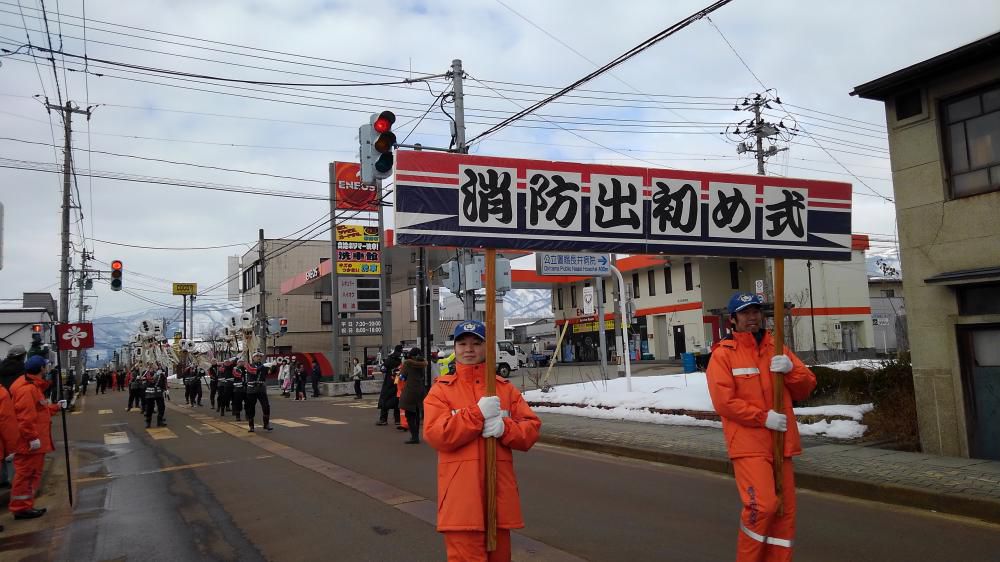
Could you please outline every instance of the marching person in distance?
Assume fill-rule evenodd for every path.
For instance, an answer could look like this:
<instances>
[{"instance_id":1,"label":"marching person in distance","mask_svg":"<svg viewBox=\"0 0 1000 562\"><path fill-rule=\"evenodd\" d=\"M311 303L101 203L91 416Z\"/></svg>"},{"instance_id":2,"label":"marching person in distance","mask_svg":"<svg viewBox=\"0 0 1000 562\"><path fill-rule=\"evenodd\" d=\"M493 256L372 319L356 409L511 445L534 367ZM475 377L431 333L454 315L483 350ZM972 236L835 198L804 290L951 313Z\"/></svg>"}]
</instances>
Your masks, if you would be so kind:
<instances>
[{"instance_id":1,"label":"marching person in distance","mask_svg":"<svg viewBox=\"0 0 1000 562\"><path fill-rule=\"evenodd\" d=\"M295 400L299 400L306 401L306 381L307 375L301 363L296 363L294 370L295 394Z\"/></svg>"},{"instance_id":2,"label":"marching person in distance","mask_svg":"<svg viewBox=\"0 0 1000 562\"><path fill-rule=\"evenodd\" d=\"M193 406L192 391L193 379L195 375L193 367L189 366L183 367L182 378L184 389L185 405Z\"/></svg>"},{"instance_id":3,"label":"marching person in distance","mask_svg":"<svg viewBox=\"0 0 1000 562\"><path fill-rule=\"evenodd\" d=\"M213 410L216 408L216 397L218 392L219 380L218 365L214 363L209 367L208 371L210 395L210 405Z\"/></svg>"},{"instance_id":4,"label":"marching person in distance","mask_svg":"<svg viewBox=\"0 0 1000 562\"><path fill-rule=\"evenodd\" d=\"M287 358L281 358L278 362L278 381L282 396L286 398L290 396L291 380L290 366Z\"/></svg>"},{"instance_id":5,"label":"marching person in distance","mask_svg":"<svg viewBox=\"0 0 1000 562\"><path fill-rule=\"evenodd\" d=\"M400 410L395 379L395 372L402 362L402 355L403 345L397 345L391 354L387 357L383 366L383 372L384 376L379 398L378 405L380 412L379 418L375 425L387 425L389 410L393 410L395 425L400 425Z\"/></svg>"},{"instance_id":6,"label":"marching person in distance","mask_svg":"<svg viewBox=\"0 0 1000 562\"><path fill-rule=\"evenodd\" d=\"M44 393L52 383L48 371L48 361L40 356L33 356L25 363L25 373L12 384L11 389L19 433L19 437L14 456L15 473L10 498L9 509L14 515L14 519L29 519L43 516L47 509L34 509L34 498L41 481L44 464L45 454L54 450L51 435L51 415L67 407L65 399L53 404L44 399Z\"/></svg>"},{"instance_id":7,"label":"marching person in distance","mask_svg":"<svg viewBox=\"0 0 1000 562\"><path fill-rule=\"evenodd\" d=\"M85 369L81 377L80 386L80 396L86 396L88 385L90 380L90 376Z\"/></svg>"},{"instance_id":8,"label":"marching person in distance","mask_svg":"<svg viewBox=\"0 0 1000 562\"><path fill-rule=\"evenodd\" d=\"M274 430L270 424L270 407L267 395L266 379L270 369L263 361L263 355L260 351L253 353L253 363L246 368L246 382L247 386L245 398L245 408L250 432L255 432L255 423L256 403L260 403L265 431Z\"/></svg>"},{"instance_id":9,"label":"marching person in distance","mask_svg":"<svg viewBox=\"0 0 1000 562\"><path fill-rule=\"evenodd\" d=\"M202 398L203 394L202 385L202 381L205 375L205 370L201 368L194 368L194 375L192 383L191 400L192 406L202 407Z\"/></svg>"},{"instance_id":10,"label":"marching person in distance","mask_svg":"<svg viewBox=\"0 0 1000 562\"><path fill-rule=\"evenodd\" d=\"M234 381L231 402L232 410L237 422L242 421L241 414L246 397L246 383L247 377L246 362L241 358L233 370L233 375Z\"/></svg>"},{"instance_id":11,"label":"marching person in distance","mask_svg":"<svg viewBox=\"0 0 1000 562\"><path fill-rule=\"evenodd\" d=\"M538 439L542 423L523 399L519 391L506 379L486 370L486 327L479 321L465 321L457 324L454 335L457 366L454 374L440 376L425 398L425 440L438 451L438 496L437 531L444 533L448 561L477 562L507 562L511 561L510 530L524 527L511 449L528 451ZM496 438L496 465L497 549L491 553L486 551L486 492L485 488L486 458L486 438ZM496 396L485 397L486 377L496 377Z\"/></svg>"},{"instance_id":12,"label":"marching person in distance","mask_svg":"<svg viewBox=\"0 0 1000 562\"><path fill-rule=\"evenodd\" d=\"M407 382L399 399L399 408L404 410L411 437L405 444L420 444L419 438L420 426L423 409L423 401L426 394L426 387L424 383L425 372L428 363L424 360L420 348L413 347L409 350L408 357L403 363L402 378Z\"/></svg>"},{"instance_id":13,"label":"marching person in distance","mask_svg":"<svg viewBox=\"0 0 1000 562\"><path fill-rule=\"evenodd\" d=\"M224 417L231 406L232 394L234 383L233 368L233 359L226 359L222 368L219 384L219 393L217 405L219 414Z\"/></svg>"},{"instance_id":14,"label":"marching person in distance","mask_svg":"<svg viewBox=\"0 0 1000 562\"><path fill-rule=\"evenodd\" d=\"M143 385L142 378L139 374L139 369L133 368L128 371L128 389L129 393L128 398L128 402L126 412L130 411L134 407L138 407L142 410L143 394Z\"/></svg>"},{"instance_id":15,"label":"marching person in distance","mask_svg":"<svg viewBox=\"0 0 1000 562\"><path fill-rule=\"evenodd\" d=\"M362 399L361 381L362 379L362 368L357 357L352 358L353 365L352 370L352 378L354 382L355 399Z\"/></svg>"},{"instance_id":16,"label":"marching person in distance","mask_svg":"<svg viewBox=\"0 0 1000 562\"><path fill-rule=\"evenodd\" d=\"M144 409L145 424L146 428L150 427L154 408L155 406L157 413L157 427L162 427L167 425L164 419L165 411L165 404L164 399L167 388L167 377L166 373L161 366L157 365L155 371L151 370L147 370L145 374L144 389L145 404Z\"/></svg>"},{"instance_id":17,"label":"marching person in distance","mask_svg":"<svg viewBox=\"0 0 1000 562\"><path fill-rule=\"evenodd\" d=\"M708 388L715 410L721 415L725 439L743 506L737 544L737 562L784 562L792 560L792 547L795 531L796 500L792 457L801 454L800 437L791 401L805 399L817 385L814 374L790 351L777 356L771 334L765 328L761 297L748 293L735 293L728 304L732 333L721 341L711 357L707 370ZM782 468L783 500L780 513L775 487L773 431L785 433ZM773 404L774 373L784 374L782 404Z\"/></svg>"},{"instance_id":18,"label":"marching person in distance","mask_svg":"<svg viewBox=\"0 0 1000 562\"><path fill-rule=\"evenodd\" d=\"M321 378L321 371L319 365L317 361L313 361L313 364L311 372L311 378L313 393L313 397L320 397L319 387L319 383Z\"/></svg>"}]
</instances>

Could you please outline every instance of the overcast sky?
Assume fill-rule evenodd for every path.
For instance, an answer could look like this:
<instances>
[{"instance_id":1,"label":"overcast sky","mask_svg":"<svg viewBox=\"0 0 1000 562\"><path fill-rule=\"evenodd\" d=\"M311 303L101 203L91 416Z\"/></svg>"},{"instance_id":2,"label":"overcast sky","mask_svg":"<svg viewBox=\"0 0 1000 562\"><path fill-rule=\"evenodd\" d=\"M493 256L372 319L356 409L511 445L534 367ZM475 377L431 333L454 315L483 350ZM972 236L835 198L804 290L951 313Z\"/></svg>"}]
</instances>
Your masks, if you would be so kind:
<instances>
[{"instance_id":1,"label":"overcast sky","mask_svg":"<svg viewBox=\"0 0 1000 562\"><path fill-rule=\"evenodd\" d=\"M327 162L357 158L357 130L371 112L389 108L400 115L395 128L403 138L446 83L344 88L250 86L171 77L108 65L95 59L230 78L290 82L381 82L446 71L455 57L465 62L469 138L546 93L570 83L709 2L472 0L463 2L385 1L156 1L68 0L45 3L53 48L91 59L84 73L83 58L57 57L59 94L49 61L18 54L0 60L0 165L51 169L63 156L49 144L63 145L61 120L47 115L37 94L94 107L91 121L74 115L74 156L83 221L74 212L74 247L91 249L98 261L124 260L128 290L152 301L174 303L167 281L196 282L204 289L226 277L226 255L243 254L249 246L193 251L145 250L106 243L177 247L253 244L261 227L270 238L295 232L327 214L326 202L85 177L88 170L326 196ZM1000 4L992 0L808 2L735 0L710 18L762 82L776 91L801 124L872 190L892 197L882 104L847 96L854 86L998 31ZM753 173L754 162L718 133L747 115L730 111L734 101L762 89L710 22L702 19L573 94L543 109L544 119L527 119L473 147L478 154ZM61 175L1 167L0 198L5 207L3 268L0 272L0 298L13 299L25 291L58 291ZM854 183L853 231L893 236L895 210L801 135L768 166L769 173ZM25 23L33 45L48 46L38 0L0 0L0 46L13 50L25 43ZM142 309L150 303L96 281L90 302L98 316ZM407 141L448 145L448 118L435 107ZM200 301L225 298L224 286ZM254 174L177 164L223 167Z\"/></svg>"}]
</instances>

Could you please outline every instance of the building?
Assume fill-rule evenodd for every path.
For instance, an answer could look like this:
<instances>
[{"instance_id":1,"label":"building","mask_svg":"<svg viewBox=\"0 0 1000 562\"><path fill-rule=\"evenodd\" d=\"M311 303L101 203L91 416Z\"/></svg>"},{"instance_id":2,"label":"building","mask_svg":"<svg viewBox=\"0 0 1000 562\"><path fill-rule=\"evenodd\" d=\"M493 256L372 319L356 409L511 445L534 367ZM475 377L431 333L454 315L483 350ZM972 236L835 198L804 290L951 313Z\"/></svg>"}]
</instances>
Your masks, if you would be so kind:
<instances>
[{"instance_id":1,"label":"building","mask_svg":"<svg viewBox=\"0 0 1000 562\"><path fill-rule=\"evenodd\" d=\"M872 323L875 334L875 344L877 351L887 355L909 350L908 338L906 336L906 313L903 289L902 279L898 277L869 277L868 282L872 314Z\"/></svg>"},{"instance_id":2,"label":"building","mask_svg":"<svg viewBox=\"0 0 1000 562\"><path fill-rule=\"evenodd\" d=\"M330 326L333 320L330 300L316 299L314 294L292 295L281 294L280 284L294 273L310 270L331 257L331 242L322 240L299 242L293 240L265 239L264 244L267 266L265 270L265 286L267 294L265 306L267 316L288 318L287 335L272 339L267 344L268 353L284 353L297 352L308 353L329 351L331 347ZM259 257L259 244L242 256L239 283L242 311L257 314L260 310Z\"/></svg>"},{"instance_id":3,"label":"building","mask_svg":"<svg viewBox=\"0 0 1000 562\"><path fill-rule=\"evenodd\" d=\"M921 444L925 452L1000 460L1000 219L1000 34L995 34L855 87L851 95L884 102L892 167L901 256Z\"/></svg>"},{"instance_id":4,"label":"building","mask_svg":"<svg viewBox=\"0 0 1000 562\"><path fill-rule=\"evenodd\" d=\"M22 345L26 350L30 349L32 342L32 335L37 328L41 334L43 344L50 345L50 350L55 348L51 343L54 339L54 324L56 320L57 304L49 293L22 293L22 308L10 308L0 309L0 332L3 336L0 340L0 359L6 357L8 350L15 345Z\"/></svg>"},{"instance_id":5,"label":"building","mask_svg":"<svg viewBox=\"0 0 1000 562\"><path fill-rule=\"evenodd\" d=\"M705 353L727 333L727 304L734 291L762 292L766 266L764 260L673 256L630 256L618 260L617 265L635 302L635 314L630 331L630 354L633 359L676 359L686 352ZM874 354L874 341L865 271L865 251L869 248L867 237L854 235L851 262L807 262L799 260L785 260L785 302L790 305L785 324L786 342L807 360L812 359L814 322L819 361L870 356ZM581 301L582 289L593 284L591 278L561 278L554 287L552 306L558 333L564 331L561 361L596 361L598 357L598 326L596 316L584 314ZM619 340L612 331L618 329L611 307L615 301L614 277L603 278L603 297L609 357L616 358ZM810 301L810 267L813 293Z\"/></svg>"}]
</instances>

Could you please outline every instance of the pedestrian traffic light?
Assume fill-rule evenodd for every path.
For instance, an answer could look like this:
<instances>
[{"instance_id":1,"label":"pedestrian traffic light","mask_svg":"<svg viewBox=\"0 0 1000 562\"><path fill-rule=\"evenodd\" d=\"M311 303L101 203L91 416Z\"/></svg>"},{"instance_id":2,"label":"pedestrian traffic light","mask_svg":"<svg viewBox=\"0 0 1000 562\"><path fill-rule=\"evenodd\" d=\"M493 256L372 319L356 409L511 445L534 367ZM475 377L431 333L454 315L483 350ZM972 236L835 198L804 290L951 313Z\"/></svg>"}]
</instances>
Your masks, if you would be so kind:
<instances>
[{"instance_id":1,"label":"pedestrian traffic light","mask_svg":"<svg viewBox=\"0 0 1000 562\"><path fill-rule=\"evenodd\" d=\"M111 280L110 285L112 291L118 291L122 290L123 284L123 263L119 260L115 260L111 262Z\"/></svg>"},{"instance_id":2,"label":"pedestrian traffic light","mask_svg":"<svg viewBox=\"0 0 1000 562\"><path fill-rule=\"evenodd\" d=\"M286 318L281 318L279 321L280 330L279 331L279 335L283 336L287 333L288 327L288 319Z\"/></svg>"},{"instance_id":3,"label":"pedestrian traffic light","mask_svg":"<svg viewBox=\"0 0 1000 562\"><path fill-rule=\"evenodd\" d=\"M376 179L384 179L390 175L394 161L393 151L396 143L396 136L391 130L396 118L392 111L383 111L378 114L372 114L369 124L361 126L359 130L359 135L361 170L361 183L366 184L374 184Z\"/></svg>"}]
</instances>

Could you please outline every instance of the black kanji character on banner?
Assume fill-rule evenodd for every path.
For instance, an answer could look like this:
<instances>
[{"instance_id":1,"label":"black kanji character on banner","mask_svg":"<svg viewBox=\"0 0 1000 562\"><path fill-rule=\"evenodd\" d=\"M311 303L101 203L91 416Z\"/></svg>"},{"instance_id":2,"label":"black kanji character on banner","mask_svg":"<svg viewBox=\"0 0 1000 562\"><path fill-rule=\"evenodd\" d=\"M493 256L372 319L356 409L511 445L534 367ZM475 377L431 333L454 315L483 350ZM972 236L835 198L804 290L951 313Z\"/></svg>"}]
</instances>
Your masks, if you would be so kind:
<instances>
[{"instance_id":1,"label":"black kanji character on banner","mask_svg":"<svg viewBox=\"0 0 1000 562\"><path fill-rule=\"evenodd\" d=\"M496 217L501 223L509 225L513 220L513 212L511 183L512 179L510 172L499 172L493 169L489 169L483 174L467 167L464 171L467 180L460 188L462 195L462 211L466 219L473 222L487 223L491 217Z\"/></svg>"},{"instance_id":2,"label":"black kanji character on banner","mask_svg":"<svg viewBox=\"0 0 1000 562\"><path fill-rule=\"evenodd\" d=\"M691 184L686 183L671 193L669 184L662 182L656 182L657 189L652 198L652 217L659 220L659 228L661 232L665 231L668 221L672 228L680 230L685 233L691 233L696 229L699 209L697 192Z\"/></svg>"},{"instance_id":3,"label":"black kanji character on banner","mask_svg":"<svg viewBox=\"0 0 1000 562\"><path fill-rule=\"evenodd\" d=\"M766 211L774 211L764 217L772 223L767 232L768 236L773 237L781 235L786 229L790 229L796 237L803 238L805 234L802 217L802 213L806 206L804 202L805 197L800 191L781 190L785 200L765 206Z\"/></svg>"},{"instance_id":4,"label":"black kanji character on banner","mask_svg":"<svg viewBox=\"0 0 1000 562\"><path fill-rule=\"evenodd\" d=\"M752 219L751 210L750 206L739 189L734 189L733 195L728 196L720 190L718 193L719 200L712 212L712 219L718 228L728 227L732 232L739 233L744 231L750 223ZM735 219L739 213L739 220Z\"/></svg>"},{"instance_id":5,"label":"black kanji character on banner","mask_svg":"<svg viewBox=\"0 0 1000 562\"><path fill-rule=\"evenodd\" d=\"M617 178L610 178L611 185L610 194L608 187L603 183L598 183L598 194L597 199L598 203L595 207L595 223L601 228L608 228L620 226L629 226L635 229L639 229L641 225L641 218L633 209L628 209L628 216L623 216L622 211L625 206L634 206L638 201L639 190L631 183L627 183L623 186L622 181ZM611 218L605 218L607 209L611 211ZM628 190L627 194L623 194L623 187Z\"/></svg>"},{"instance_id":6,"label":"black kanji character on banner","mask_svg":"<svg viewBox=\"0 0 1000 562\"><path fill-rule=\"evenodd\" d=\"M578 210L578 203L576 198L566 193L579 193L581 187L576 183L570 182L560 175L552 175L550 183L550 178L540 173L534 175L530 180L529 226L538 226L540 212L545 210L545 220L554 221L560 228L566 228L573 224L576 218Z\"/></svg>"}]
</instances>

